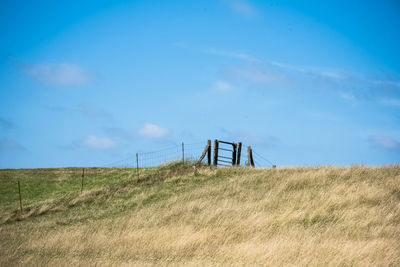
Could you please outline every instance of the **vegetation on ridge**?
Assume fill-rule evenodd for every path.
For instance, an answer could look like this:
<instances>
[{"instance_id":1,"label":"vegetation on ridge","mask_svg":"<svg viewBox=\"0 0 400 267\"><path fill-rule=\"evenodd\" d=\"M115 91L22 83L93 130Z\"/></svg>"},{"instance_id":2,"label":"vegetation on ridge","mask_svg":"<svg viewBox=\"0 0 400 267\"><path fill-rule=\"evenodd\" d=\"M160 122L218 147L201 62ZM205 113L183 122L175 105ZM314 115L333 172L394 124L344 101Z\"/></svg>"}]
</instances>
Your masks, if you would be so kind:
<instances>
[{"instance_id":1,"label":"vegetation on ridge","mask_svg":"<svg viewBox=\"0 0 400 267\"><path fill-rule=\"evenodd\" d=\"M129 168L86 168L84 192L80 194L81 169L73 168L21 170L0 170L0 265L28 264L33 265L85 265L89 264L110 265L231 265L333 265L391 266L400 264L400 165L377 167L356 166L348 167L306 167L267 169L253 169L241 167L217 168L200 167L194 170L190 164L172 163L157 168L141 169L141 179L137 181L136 170ZM17 180L21 181L24 211L19 213Z\"/></svg>"}]
</instances>

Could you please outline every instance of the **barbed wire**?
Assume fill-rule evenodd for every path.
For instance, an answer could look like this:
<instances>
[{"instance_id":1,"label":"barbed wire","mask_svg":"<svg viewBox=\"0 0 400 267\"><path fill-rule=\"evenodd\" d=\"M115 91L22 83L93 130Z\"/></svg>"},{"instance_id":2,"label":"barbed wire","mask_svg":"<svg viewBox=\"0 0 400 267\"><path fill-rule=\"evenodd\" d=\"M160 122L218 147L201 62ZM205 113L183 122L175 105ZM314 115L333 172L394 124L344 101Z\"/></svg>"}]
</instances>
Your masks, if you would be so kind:
<instances>
[{"instance_id":1,"label":"barbed wire","mask_svg":"<svg viewBox=\"0 0 400 267\"><path fill-rule=\"evenodd\" d=\"M255 151L253 149L252 151L254 154L255 155L259 158L257 159L262 159L260 160L264 162L268 165L275 166L273 165L276 165L269 160L264 157ZM254 160L254 157L253 158Z\"/></svg>"}]
</instances>

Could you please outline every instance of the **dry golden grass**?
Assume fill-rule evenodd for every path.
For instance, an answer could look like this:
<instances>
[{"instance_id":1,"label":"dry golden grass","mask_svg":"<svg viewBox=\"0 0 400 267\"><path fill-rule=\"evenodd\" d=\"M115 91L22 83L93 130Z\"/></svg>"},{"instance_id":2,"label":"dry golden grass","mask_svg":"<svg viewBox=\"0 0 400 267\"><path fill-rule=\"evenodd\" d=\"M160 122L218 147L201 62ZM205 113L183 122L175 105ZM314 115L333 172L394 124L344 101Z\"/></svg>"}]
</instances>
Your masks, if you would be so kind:
<instances>
[{"instance_id":1,"label":"dry golden grass","mask_svg":"<svg viewBox=\"0 0 400 267\"><path fill-rule=\"evenodd\" d=\"M84 266L88 265L141 266L166 265L205 266L216 265L321 266L400 266L400 165L380 167L355 166L346 168L338 167L307 167L268 169L226 168L215 169L201 168L195 175L187 169L181 173L173 171L159 182L153 177L152 183L128 184L110 194L105 188L100 195L94 190L68 200L69 205L58 203L62 208L57 209L54 203L42 203L44 209L51 207L47 214L21 218L0 225L0 265L41 265L60 266L73 265Z\"/></svg>"}]
</instances>

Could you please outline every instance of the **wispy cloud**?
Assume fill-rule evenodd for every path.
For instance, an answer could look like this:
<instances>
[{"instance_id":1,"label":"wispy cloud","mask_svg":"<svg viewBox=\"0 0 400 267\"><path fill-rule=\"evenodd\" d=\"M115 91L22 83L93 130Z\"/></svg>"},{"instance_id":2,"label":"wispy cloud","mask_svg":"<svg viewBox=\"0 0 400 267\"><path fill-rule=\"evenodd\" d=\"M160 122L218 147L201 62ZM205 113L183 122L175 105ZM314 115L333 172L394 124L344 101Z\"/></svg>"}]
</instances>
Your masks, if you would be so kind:
<instances>
[{"instance_id":1,"label":"wispy cloud","mask_svg":"<svg viewBox=\"0 0 400 267\"><path fill-rule=\"evenodd\" d=\"M356 98L354 94L350 92L340 91L339 92L339 96L343 99L350 101L352 101L356 100Z\"/></svg>"},{"instance_id":2,"label":"wispy cloud","mask_svg":"<svg viewBox=\"0 0 400 267\"><path fill-rule=\"evenodd\" d=\"M154 124L148 123L147 123L143 125L143 127L138 131L139 135L150 138L156 138L154 139L162 138L166 136L168 132L168 130L160 126Z\"/></svg>"},{"instance_id":3,"label":"wispy cloud","mask_svg":"<svg viewBox=\"0 0 400 267\"><path fill-rule=\"evenodd\" d=\"M2 117L0 117L0 128L6 129L10 129L14 127L14 124L10 121Z\"/></svg>"},{"instance_id":4,"label":"wispy cloud","mask_svg":"<svg viewBox=\"0 0 400 267\"><path fill-rule=\"evenodd\" d=\"M400 142L388 136L384 135L372 135L368 137L368 140L369 142L373 147L382 149L396 151L400 151Z\"/></svg>"},{"instance_id":5,"label":"wispy cloud","mask_svg":"<svg viewBox=\"0 0 400 267\"><path fill-rule=\"evenodd\" d=\"M262 60L248 53L241 51L234 51L228 50L218 49L211 47L206 48L202 47L194 46L187 43L181 42L175 42L171 43L171 45L177 48L184 49L182 50L187 50L189 49L194 52L203 53L213 55L221 56L229 58L236 59L248 62L255 63L260 63L263 61Z\"/></svg>"},{"instance_id":6,"label":"wispy cloud","mask_svg":"<svg viewBox=\"0 0 400 267\"><path fill-rule=\"evenodd\" d=\"M270 68L257 66L244 66L242 67L234 67L229 69L233 76L234 77L248 81L252 83L261 84L278 84L276 83L286 84L290 78L289 76L284 73L275 70Z\"/></svg>"},{"instance_id":7,"label":"wispy cloud","mask_svg":"<svg viewBox=\"0 0 400 267\"><path fill-rule=\"evenodd\" d=\"M299 66L280 62L274 61L268 61L269 65L275 66L288 71L292 71L300 73L310 74L323 77L334 79L344 79L345 77L343 73L337 70L330 69L326 68L315 67L303 66Z\"/></svg>"},{"instance_id":8,"label":"wispy cloud","mask_svg":"<svg viewBox=\"0 0 400 267\"><path fill-rule=\"evenodd\" d=\"M256 10L253 5L251 5L249 1L243 0L223 0L223 1L227 6L236 13L242 16L249 17L256 15Z\"/></svg>"},{"instance_id":9,"label":"wispy cloud","mask_svg":"<svg viewBox=\"0 0 400 267\"><path fill-rule=\"evenodd\" d=\"M42 63L36 64L26 65L22 67L23 72L34 79L44 84L56 86L68 86L81 85L85 84L89 82L91 77L88 72L82 67L77 64L69 63Z\"/></svg>"},{"instance_id":10,"label":"wispy cloud","mask_svg":"<svg viewBox=\"0 0 400 267\"><path fill-rule=\"evenodd\" d=\"M213 49L215 48L212 48L205 50L206 53L216 55L227 57L234 58L250 62L262 62L260 59L249 54L242 52L232 51Z\"/></svg>"},{"instance_id":11,"label":"wispy cloud","mask_svg":"<svg viewBox=\"0 0 400 267\"><path fill-rule=\"evenodd\" d=\"M224 74L232 78L238 82L243 81L248 83L268 86L272 85L276 88L295 88L307 90L331 91L336 92L337 96L343 99L354 102L357 101L371 101L390 106L400 107L400 80L377 75L373 77L354 72L337 69L293 65L275 61L261 60L259 62L226 68Z\"/></svg>"},{"instance_id":12,"label":"wispy cloud","mask_svg":"<svg viewBox=\"0 0 400 267\"><path fill-rule=\"evenodd\" d=\"M20 144L14 140L6 138L2 138L1 140L0 138L0 150L24 150L25 148Z\"/></svg>"},{"instance_id":13,"label":"wispy cloud","mask_svg":"<svg viewBox=\"0 0 400 267\"><path fill-rule=\"evenodd\" d=\"M232 90L232 85L228 82L224 80L219 80L217 81L216 81L214 85L215 89L219 90L220 91L226 91L224 92Z\"/></svg>"},{"instance_id":14,"label":"wispy cloud","mask_svg":"<svg viewBox=\"0 0 400 267\"><path fill-rule=\"evenodd\" d=\"M276 88L285 88L326 91L335 91L338 97L352 102L365 101L374 101L384 105L393 106L400 106L400 79L377 74L373 76L341 69L325 67L308 66L291 64L273 60L263 59L246 52L242 52L211 48L206 49L194 48L192 50L201 53L234 59L242 61L243 65L239 66L235 64L234 67L225 67L221 71L222 75L219 80L229 81L230 88L243 88L237 84L245 82L245 83L264 86L268 88L272 85ZM181 48L191 48L186 43L184 46L176 45Z\"/></svg>"},{"instance_id":15,"label":"wispy cloud","mask_svg":"<svg viewBox=\"0 0 400 267\"><path fill-rule=\"evenodd\" d=\"M94 135L88 135L82 142L82 146L90 148L99 149L110 149L116 147L116 143L111 139L106 137L98 137Z\"/></svg>"},{"instance_id":16,"label":"wispy cloud","mask_svg":"<svg viewBox=\"0 0 400 267\"><path fill-rule=\"evenodd\" d=\"M361 100L373 100L385 105L398 106L400 105L400 101L398 97L400 93L400 80L392 77L386 77L383 75L377 75L371 76L359 73L337 69L318 67L298 66L274 61L270 61L266 63L276 67L288 76L293 77L297 84L310 86L317 85L322 89L332 89L337 91L339 96L344 99L352 101Z\"/></svg>"}]
</instances>

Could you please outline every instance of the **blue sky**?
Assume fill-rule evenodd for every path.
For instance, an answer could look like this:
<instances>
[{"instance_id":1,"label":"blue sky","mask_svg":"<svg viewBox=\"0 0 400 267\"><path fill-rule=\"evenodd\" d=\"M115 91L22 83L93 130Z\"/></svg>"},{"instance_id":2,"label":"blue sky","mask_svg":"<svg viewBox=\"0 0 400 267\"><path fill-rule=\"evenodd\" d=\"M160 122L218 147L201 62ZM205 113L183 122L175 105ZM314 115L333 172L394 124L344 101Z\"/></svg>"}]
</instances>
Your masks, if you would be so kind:
<instances>
[{"instance_id":1,"label":"blue sky","mask_svg":"<svg viewBox=\"0 0 400 267\"><path fill-rule=\"evenodd\" d=\"M396 1L258 1L233 0L191 1L100 1L1 1L0 7L0 168L16 168L100 165L133 156L138 151L149 151L185 143L205 142L209 139L241 141L278 165L320 165L381 164L400 163L400 4Z\"/></svg>"}]
</instances>

